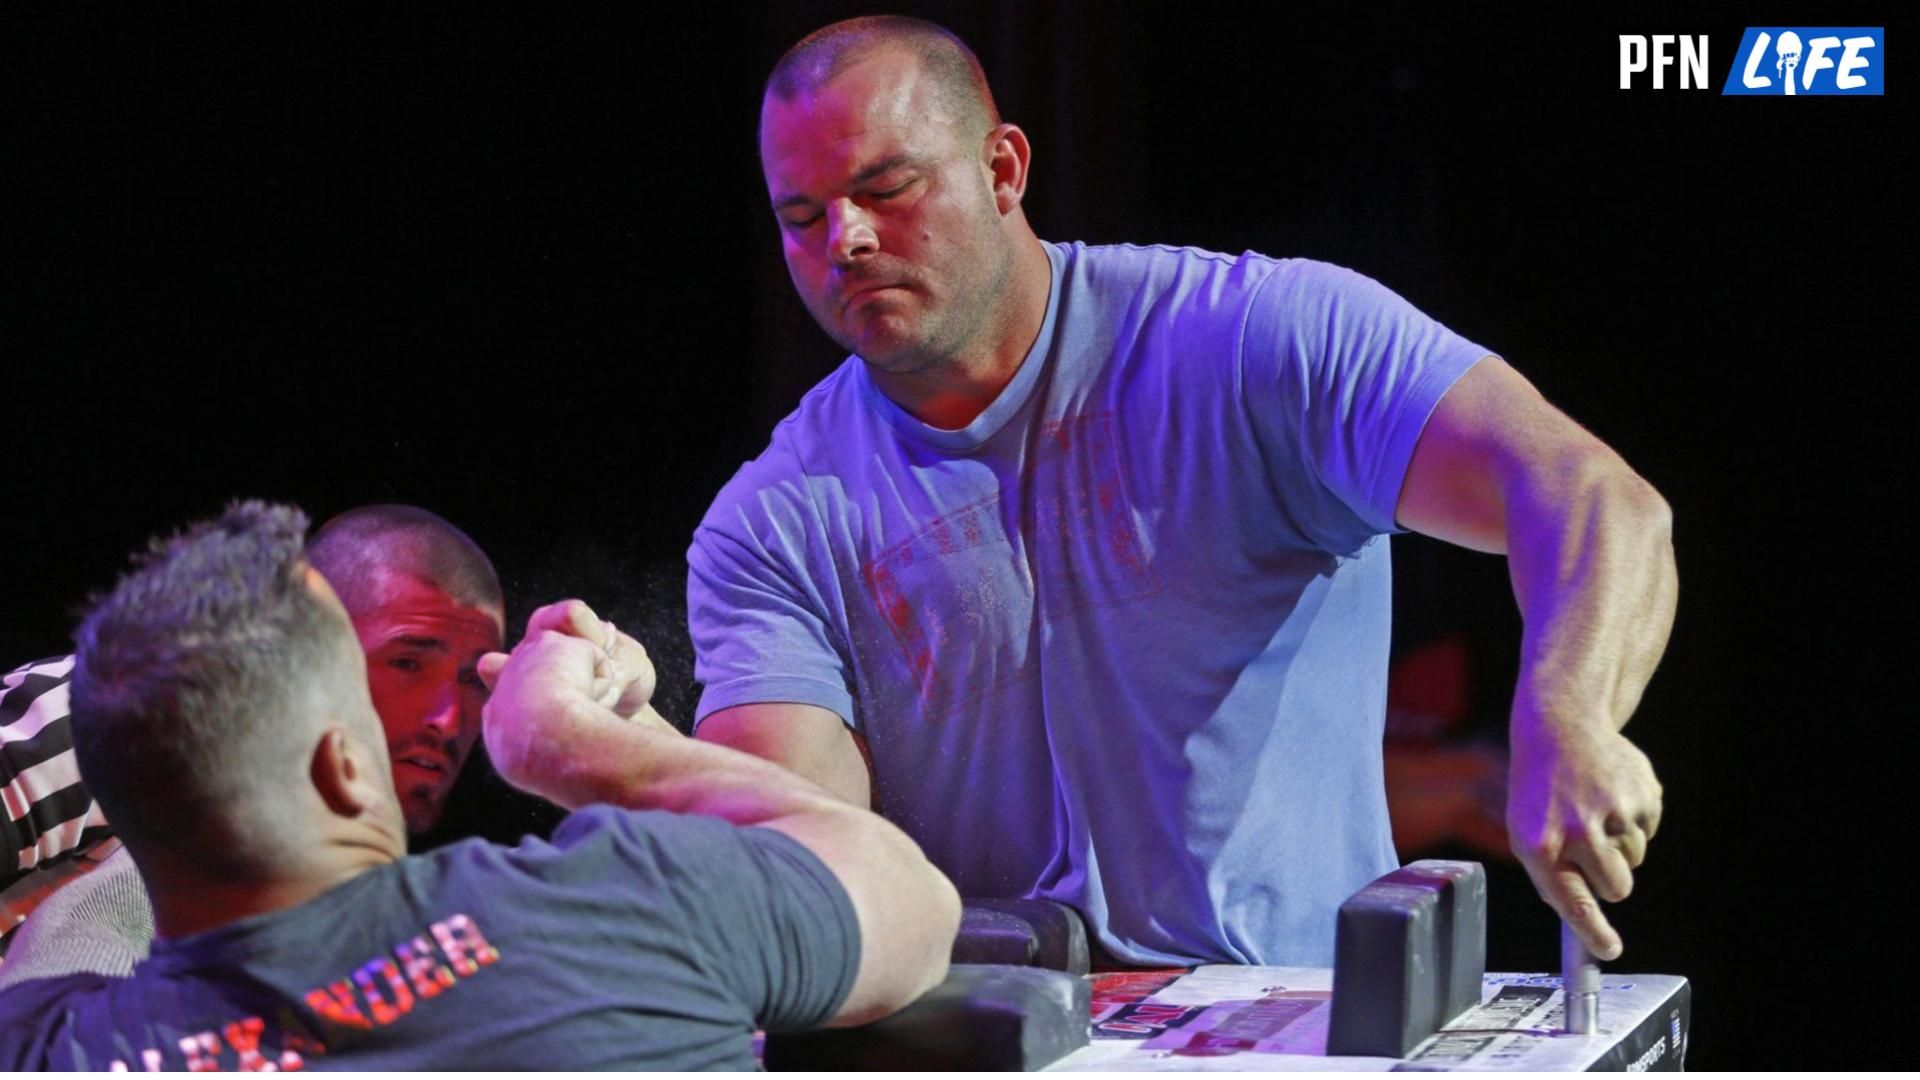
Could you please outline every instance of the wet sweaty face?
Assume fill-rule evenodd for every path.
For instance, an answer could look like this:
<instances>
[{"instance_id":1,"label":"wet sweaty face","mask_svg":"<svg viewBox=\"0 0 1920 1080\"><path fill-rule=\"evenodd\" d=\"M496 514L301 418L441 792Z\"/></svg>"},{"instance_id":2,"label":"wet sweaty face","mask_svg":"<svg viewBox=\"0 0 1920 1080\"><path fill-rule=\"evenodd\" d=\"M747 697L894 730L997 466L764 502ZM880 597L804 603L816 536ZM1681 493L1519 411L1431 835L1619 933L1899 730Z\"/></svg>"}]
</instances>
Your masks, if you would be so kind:
<instances>
[{"instance_id":1,"label":"wet sweaty face","mask_svg":"<svg viewBox=\"0 0 1920 1080\"><path fill-rule=\"evenodd\" d=\"M438 822L447 796L478 735L487 692L477 673L478 658L502 647L504 618L499 610L462 604L438 588L410 576L388 575L379 582L374 606L354 617L354 627L366 656L369 690L386 735L395 786L410 833L424 832Z\"/></svg>"},{"instance_id":2,"label":"wet sweaty face","mask_svg":"<svg viewBox=\"0 0 1920 1080\"><path fill-rule=\"evenodd\" d=\"M874 367L897 374L928 370L974 344L988 328L1009 260L982 154L984 144L967 131L964 119L949 114L911 58L885 53L855 64L829 82L786 102L770 96L762 106L762 164L791 279L811 314L830 336Z\"/></svg>"}]
</instances>

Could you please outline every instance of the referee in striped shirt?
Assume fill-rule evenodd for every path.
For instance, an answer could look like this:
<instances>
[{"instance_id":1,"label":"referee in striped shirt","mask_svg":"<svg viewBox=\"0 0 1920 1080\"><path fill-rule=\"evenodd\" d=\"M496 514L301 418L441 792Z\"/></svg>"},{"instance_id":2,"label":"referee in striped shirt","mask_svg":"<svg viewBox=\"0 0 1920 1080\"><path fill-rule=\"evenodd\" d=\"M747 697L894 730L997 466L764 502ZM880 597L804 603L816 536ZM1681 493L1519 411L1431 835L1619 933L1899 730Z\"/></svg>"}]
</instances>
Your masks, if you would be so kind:
<instances>
[{"instance_id":1,"label":"referee in striped shirt","mask_svg":"<svg viewBox=\"0 0 1920 1080\"><path fill-rule=\"evenodd\" d=\"M109 853L110 827L81 782L69 724L68 685L74 657L64 656L26 664L0 677L0 954L27 911L68 877Z\"/></svg>"}]
</instances>

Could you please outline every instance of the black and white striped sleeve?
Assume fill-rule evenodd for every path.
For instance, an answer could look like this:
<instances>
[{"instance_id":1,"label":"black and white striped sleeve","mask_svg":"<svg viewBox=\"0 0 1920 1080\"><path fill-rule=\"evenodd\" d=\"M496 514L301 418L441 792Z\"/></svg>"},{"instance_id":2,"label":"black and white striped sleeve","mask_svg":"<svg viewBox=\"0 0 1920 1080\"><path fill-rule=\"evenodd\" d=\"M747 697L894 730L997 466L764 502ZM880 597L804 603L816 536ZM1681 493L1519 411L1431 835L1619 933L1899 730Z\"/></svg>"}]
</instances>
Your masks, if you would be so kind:
<instances>
[{"instance_id":1,"label":"black and white striped sleeve","mask_svg":"<svg viewBox=\"0 0 1920 1080\"><path fill-rule=\"evenodd\" d=\"M82 784L74 750L69 712L69 683L74 661L70 655L31 663L0 676L0 888L38 867L86 848L110 833L104 815Z\"/></svg>"}]
</instances>

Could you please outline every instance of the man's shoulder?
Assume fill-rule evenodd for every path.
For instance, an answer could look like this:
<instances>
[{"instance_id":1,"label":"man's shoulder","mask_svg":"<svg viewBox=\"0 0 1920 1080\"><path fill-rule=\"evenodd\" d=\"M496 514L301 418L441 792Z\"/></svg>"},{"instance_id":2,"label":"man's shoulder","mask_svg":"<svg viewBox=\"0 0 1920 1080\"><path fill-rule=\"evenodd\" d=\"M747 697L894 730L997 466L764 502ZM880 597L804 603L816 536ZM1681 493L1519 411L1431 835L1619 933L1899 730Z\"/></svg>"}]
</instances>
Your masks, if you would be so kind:
<instances>
[{"instance_id":1,"label":"man's shoulder","mask_svg":"<svg viewBox=\"0 0 1920 1080\"><path fill-rule=\"evenodd\" d=\"M75 658L71 654L25 663L0 675L0 728L9 729L9 740L25 737L12 730L20 722L33 720L29 713L45 713L51 716L50 706L63 718L66 712L67 688L71 681Z\"/></svg>"},{"instance_id":2,"label":"man's shoulder","mask_svg":"<svg viewBox=\"0 0 1920 1080\"><path fill-rule=\"evenodd\" d=\"M825 869L805 846L776 830L737 825L715 817L658 810L630 810L607 805L592 805L572 813L555 829L549 842L535 841L514 850L517 857L532 859L614 859L673 880L676 887L697 886L704 875L717 881L742 873L761 873L770 857L776 862L797 862L810 869Z\"/></svg>"},{"instance_id":3,"label":"man's shoulder","mask_svg":"<svg viewBox=\"0 0 1920 1080\"><path fill-rule=\"evenodd\" d=\"M1119 243L1094 245L1078 242L1059 245L1069 261L1092 284L1169 286L1204 282L1216 287L1240 286L1256 288L1273 278L1294 285L1334 287L1362 276L1337 264L1301 256L1276 256L1249 249L1233 254L1187 245Z\"/></svg>"},{"instance_id":4,"label":"man's shoulder","mask_svg":"<svg viewBox=\"0 0 1920 1080\"><path fill-rule=\"evenodd\" d=\"M104 990L118 979L89 972L31 980L0 989L0 1071L41 1071L61 1067L54 1057L54 1049L63 1037L63 1029L100 997Z\"/></svg>"},{"instance_id":5,"label":"man's shoulder","mask_svg":"<svg viewBox=\"0 0 1920 1080\"><path fill-rule=\"evenodd\" d=\"M649 855L684 849L713 853L731 847L729 841L745 841L768 830L749 830L715 817L658 810L632 810L598 803L573 812L556 827L549 842L521 846L513 851L531 857L561 857L588 852L599 844L644 850Z\"/></svg>"},{"instance_id":6,"label":"man's shoulder","mask_svg":"<svg viewBox=\"0 0 1920 1080\"><path fill-rule=\"evenodd\" d=\"M1301 291L1322 293L1341 275L1352 274L1339 267L1308 258L1273 256L1251 250L1230 254L1192 246L1126 244L1088 245L1078 243L1061 247L1068 264L1066 287L1073 309L1095 320L1161 325L1185 335L1229 331L1243 323L1246 313L1257 305L1296 304Z\"/></svg>"},{"instance_id":7,"label":"man's shoulder","mask_svg":"<svg viewBox=\"0 0 1920 1080\"><path fill-rule=\"evenodd\" d=\"M1080 271L1091 283L1166 283L1185 278L1214 278L1237 274L1260 277L1294 260L1279 258L1250 250L1232 254L1189 245L1123 243L1095 244L1075 242L1060 246L1070 266Z\"/></svg>"},{"instance_id":8,"label":"man's shoulder","mask_svg":"<svg viewBox=\"0 0 1920 1080\"><path fill-rule=\"evenodd\" d=\"M858 356L851 356L806 393L795 409L776 425L764 450L741 465L713 499L701 527L726 529L740 521L758 521L802 512L812 502L812 479L837 472L830 460L835 451L860 440L860 433L870 425L881 423L868 405Z\"/></svg>"},{"instance_id":9,"label":"man's shoulder","mask_svg":"<svg viewBox=\"0 0 1920 1080\"><path fill-rule=\"evenodd\" d=\"M1192 245L1122 242L1092 244L1080 241L1058 245L1077 258L1084 258L1099 264L1116 265L1126 264L1147 265L1162 263L1196 262L1230 264L1247 257L1272 260L1270 256L1250 251L1236 255Z\"/></svg>"},{"instance_id":10,"label":"man's shoulder","mask_svg":"<svg viewBox=\"0 0 1920 1080\"><path fill-rule=\"evenodd\" d=\"M1368 317L1393 296L1383 285L1362 273L1334 263L1306 257L1277 257L1250 250L1234 256L1196 247L1122 244L1093 247L1073 244L1068 255L1077 268L1070 278L1098 298L1086 310L1126 321L1155 325L1186 344L1215 335L1269 334L1289 326L1325 326L1330 319Z\"/></svg>"},{"instance_id":11,"label":"man's shoulder","mask_svg":"<svg viewBox=\"0 0 1920 1080\"><path fill-rule=\"evenodd\" d=\"M477 840L461 841L421 857L438 860L444 868L478 869L482 874L505 873L537 878L556 876L578 878L582 865L596 862L644 864L681 849L709 849L726 846L726 837L741 832L740 828L717 818L655 810L632 810L605 804L593 804L572 812L555 827L548 838L528 837L511 847Z\"/></svg>"},{"instance_id":12,"label":"man's shoulder","mask_svg":"<svg viewBox=\"0 0 1920 1080\"><path fill-rule=\"evenodd\" d=\"M69 689L75 657L68 655L24 664L0 676L0 736L0 756L13 766L4 774L10 778L33 763L16 760L34 744L44 752L56 739L62 748L69 746L68 721L70 710Z\"/></svg>"},{"instance_id":13,"label":"man's shoulder","mask_svg":"<svg viewBox=\"0 0 1920 1080\"><path fill-rule=\"evenodd\" d=\"M603 834L652 834L676 836L709 828L730 830L737 827L719 819L664 811L627 809L607 804L593 804L572 812L553 831L550 846L559 850L568 850Z\"/></svg>"},{"instance_id":14,"label":"man's shoulder","mask_svg":"<svg viewBox=\"0 0 1920 1080\"><path fill-rule=\"evenodd\" d=\"M0 676L0 763L8 766L0 776L15 780L21 771L71 747L70 719L70 685L75 657L68 655L24 664Z\"/></svg>"},{"instance_id":15,"label":"man's shoulder","mask_svg":"<svg viewBox=\"0 0 1920 1080\"><path fill-rule=\"evenodd\" d=\"M0 676L0 692L12 689L29 675L55 679L63 682L70 678L75 659L74 654L63 654L24 663Z\"/></svg>"},{"instance_id":16,"label":"man's shoulder","mask_svg":"<svg viewBox=\"0 0 1920 1080\"><path fill-rule=\"evenodd\" d=\"M0 816L0 887L10 887L28 872L86 849L111 832L81 780L71 721L71 685L75 657L64 655L23 664L0 676L0 792L10 813ZM0 910L20 901L17 894L11 899L0 894Z\"/></svg>"},{"instance_id":17,"label":"man's shoulder","mask_svg":"<svg viewBox=\"0 0 1920 1080\"><path fill-rule=\"evenodd\" d=\"M850 906L836 876L812 850L776 829L737 825L708 815L630 810L596 804L574 812L556 828L550 840L524 844L507 855L527 877L579 883L615 881L642 907L654 933L691 933L717 920L726 922L734 904L748 905L734 914L746 917L760 895L784 911L811 911L808 898L824 893Z\"/></svg>"}]
</instances>

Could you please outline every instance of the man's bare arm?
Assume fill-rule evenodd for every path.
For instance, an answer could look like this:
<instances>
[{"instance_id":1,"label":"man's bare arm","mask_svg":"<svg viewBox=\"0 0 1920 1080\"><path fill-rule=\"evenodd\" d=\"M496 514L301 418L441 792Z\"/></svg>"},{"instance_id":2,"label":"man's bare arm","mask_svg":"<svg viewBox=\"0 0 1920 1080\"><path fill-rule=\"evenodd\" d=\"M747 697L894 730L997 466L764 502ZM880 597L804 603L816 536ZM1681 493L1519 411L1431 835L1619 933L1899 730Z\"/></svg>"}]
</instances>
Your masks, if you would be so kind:
<instances>
[{"instance_id":1,"label":"man's bare arm","mask_svg":"<svg viewBox=\"0 0 1920 1080\"><path fill-rule=\"evenodd\" d=\"M1505 552L1524 626L1521 662L1511 721L1512 761L1508 822L1515 850L1541 894L1571 924L1595 956L1612 960L1621 944L1593 898L1624 900L1660 819L1662 790L1645 755L1621 734L1665 648L1676 605L1677 585L1668 504L1613 451L1553 407L1506 362L1489 356L1463 376L1436 407L1415 450L1397 507L1397 521L1407 528L1481 551Z\"/></svg>"},{"instance_id":2,"label":"man's bare arm","mask_svg":"<svg viewBox=\"0 0 1920 1080\"><path fill-rule=\"evenodd\" d=\"M756 703L720 710L706 717L698 727L697 738L773 761L816 783L851 804L865 809L871 806L871 772L850 728L832 711L815 706L793 703Z\"/></svg>"},{"instance_id":3,"label":"man's bare arm","mask_svg":"<svg viewBox=\"0 0 1920 1080\"><path fill-rule=\"evenodd\" d=\"M544 630L529 634L509 661L490 656L481 671L496 687L484 714L484 735L493 764L509 782L573 809L593 802L719 817L738 825L764 827L785 833L813 852L834 874L850 896L861 931L861 956L855 984L830 1024L844 1026L869 1022L904 1006L944 978L961 907L953 886L898 828L766 760L679 735L670 725L622 719L590 696L597 662L605 667L597 646L564 632Z\"/></svg>"}]
</instances>

